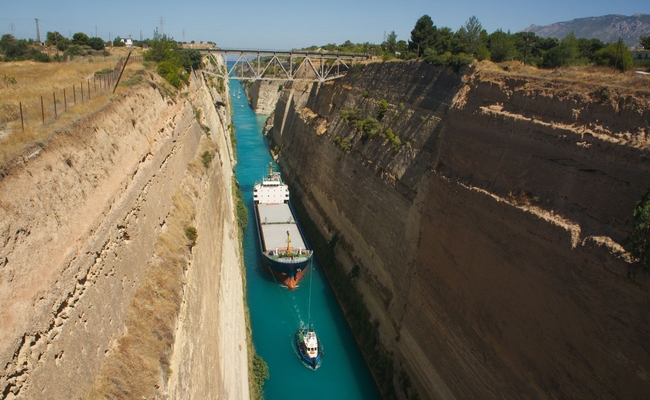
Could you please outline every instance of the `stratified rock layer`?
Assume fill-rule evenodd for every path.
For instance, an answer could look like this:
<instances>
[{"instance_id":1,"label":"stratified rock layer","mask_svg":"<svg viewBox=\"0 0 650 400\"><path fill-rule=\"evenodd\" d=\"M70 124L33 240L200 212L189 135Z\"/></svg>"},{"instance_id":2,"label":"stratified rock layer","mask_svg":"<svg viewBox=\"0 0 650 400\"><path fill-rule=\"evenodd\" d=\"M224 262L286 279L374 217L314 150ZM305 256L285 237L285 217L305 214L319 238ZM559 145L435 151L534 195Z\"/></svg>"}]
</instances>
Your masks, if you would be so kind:
<instances>
[{"instance_id":1,"label":"stratified rock layer","mask_svg":"<svg viewBox=\"0 0 650 400\"><path fill-rule=\"evenodd\" d=\"M630 230L633 207L650 187L650 95L644 90L635 91L535 77L525 77L479 68L458 73L418 62L371 63L354 69L344 80L305 87L302 83L284 89L276 108L272 139L278 144L283 171L324 238L336 237L335 256L348 272L359 266L355 286L378 325L382 347L391 355L395 366L394 385L399 397L417 393L423 398L550 398L638 397L650 390L650 323L646 313L650 298L647 273L634 273L620 245ZM379 112L382 98L389 104L385 113ZM380 120L376 130L368 118Z\"/></svg>"}]
</instances>

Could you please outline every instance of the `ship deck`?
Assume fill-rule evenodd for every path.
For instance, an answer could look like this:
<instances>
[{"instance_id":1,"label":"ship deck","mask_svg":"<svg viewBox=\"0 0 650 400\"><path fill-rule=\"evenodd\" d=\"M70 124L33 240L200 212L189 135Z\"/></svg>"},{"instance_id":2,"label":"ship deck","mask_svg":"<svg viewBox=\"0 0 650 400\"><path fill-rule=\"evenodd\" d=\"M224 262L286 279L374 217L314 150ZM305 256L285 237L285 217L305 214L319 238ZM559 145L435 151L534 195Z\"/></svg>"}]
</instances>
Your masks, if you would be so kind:
<instances>
[{"instance_id":1,"label":"ship deck","mask_svg":"<svg viewBox=\"0 0 650 400\"><path fill-rule=\"evenodd\" d=\"M286 248L287 242L287 230L290 235L292 248L305 249L306 247L290 208L288 204L284 203L278 204L256 204L261 232L262 245L264 246L264 251L271 250L278 248Z\"/></svg>"}]
</instances>

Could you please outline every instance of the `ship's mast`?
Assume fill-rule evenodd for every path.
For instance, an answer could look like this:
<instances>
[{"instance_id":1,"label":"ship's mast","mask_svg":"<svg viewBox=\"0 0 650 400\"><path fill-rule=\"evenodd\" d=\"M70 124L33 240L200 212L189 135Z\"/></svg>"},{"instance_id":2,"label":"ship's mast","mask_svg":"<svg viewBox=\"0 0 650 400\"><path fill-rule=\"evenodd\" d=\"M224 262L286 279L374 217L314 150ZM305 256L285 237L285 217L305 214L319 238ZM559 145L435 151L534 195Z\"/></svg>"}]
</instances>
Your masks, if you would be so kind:
<instances>
[{"instance_id":1,"label":"ship's mast","mask_svg":"<svg viewBox=\"0 0 650 400\"><path fill-rule=\"evenodd\" d=\"M273 176L273 172L272 163L269 163L269 180L271 180Z\"/></svg>"},{"instance_id":2,"label":"ship's mast","mask_svg":"<svg viewBox=\"0 0 650 400\"><path fill-rule=\"evenodd\" d=\"M287 257L291 257L292 256L290 244L291 242L290 238L290 234L288 230L287 233Z\"/></svg>"}]
</instances>

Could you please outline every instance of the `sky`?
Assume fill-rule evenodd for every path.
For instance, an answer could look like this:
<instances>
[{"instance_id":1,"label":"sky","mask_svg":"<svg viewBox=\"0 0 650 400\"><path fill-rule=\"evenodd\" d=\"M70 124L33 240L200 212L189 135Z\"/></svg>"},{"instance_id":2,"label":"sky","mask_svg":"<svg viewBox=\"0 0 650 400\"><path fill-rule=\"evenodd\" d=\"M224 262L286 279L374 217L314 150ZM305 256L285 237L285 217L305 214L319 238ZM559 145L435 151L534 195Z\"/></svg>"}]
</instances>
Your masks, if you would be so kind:
<instances>
[{"instance_id":1,"label":"sky","mask_svg":"<svg viewBox=\"0 0 650 400\"><path fill-rule=\"evenodd\" d=\"M151 38L155 29L179 41L214 42L221 48L284 50L333 43L340 44L348 40L357 43L381 43L391 31L395 31L398 40L408 40L416 21L425 14L429 15L437 27L448 27L455 31L475 15L489 34L499 29L505 31L518 32L533 24L543 25L575 19L613 14L632 15L636 13L650 14L650 0L534 0L503 0L491 2L483 0L346 0L334 0L311 2L296 0L242 0L237 2L218 0L198 0L187 2L175 0L139 1L114 0L105 2L70 0L53 1L13 0L0 0L0 35L11 33L18 39L36 39L36 17L42 41L48 31L57 31L69 38L78 31L107 40L114 37Z\"/></svg>"}]
</instances>

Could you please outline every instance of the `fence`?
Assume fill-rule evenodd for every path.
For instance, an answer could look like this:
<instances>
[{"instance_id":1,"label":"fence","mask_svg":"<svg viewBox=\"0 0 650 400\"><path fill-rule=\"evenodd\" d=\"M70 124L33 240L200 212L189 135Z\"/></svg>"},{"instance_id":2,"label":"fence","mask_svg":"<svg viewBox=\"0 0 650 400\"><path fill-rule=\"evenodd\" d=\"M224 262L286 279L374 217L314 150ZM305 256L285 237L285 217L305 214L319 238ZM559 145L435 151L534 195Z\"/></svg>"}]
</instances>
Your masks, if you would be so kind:
<instances>
[{"instance_id":1,"label":"fence","mask_svg":"<svg viewBox=\"0 0 650 400\"><path fill-rule=\"evenodd\" d=\"M119 82L122 70L125 65L144 61L142 56L131 56L118 60L114 69L110 73L95 75L76 84L44 94L37 98L33 98L18 102L18 104L0 103L0 138L4 130L4 135L17 131L24 131L27 126L43 125L56 120L75 107L89 102L95 97L103 93L111 93Z\"/></svg>"}]
</instances>

